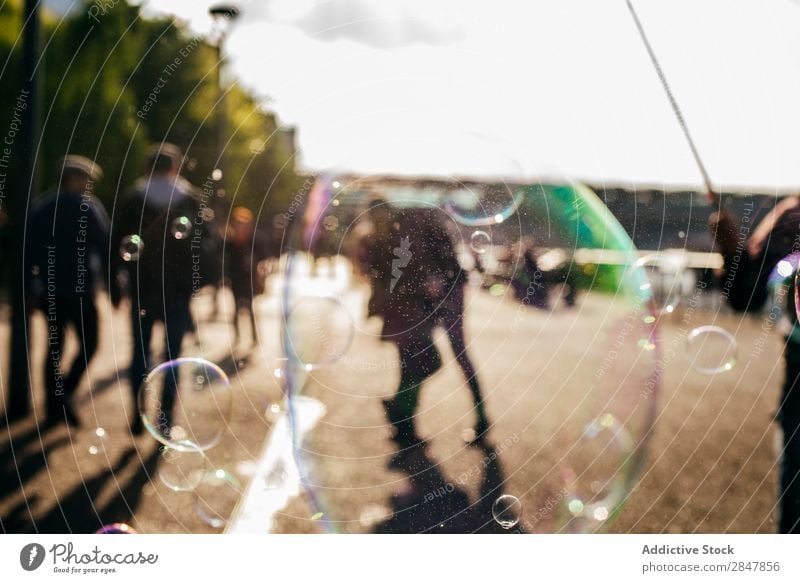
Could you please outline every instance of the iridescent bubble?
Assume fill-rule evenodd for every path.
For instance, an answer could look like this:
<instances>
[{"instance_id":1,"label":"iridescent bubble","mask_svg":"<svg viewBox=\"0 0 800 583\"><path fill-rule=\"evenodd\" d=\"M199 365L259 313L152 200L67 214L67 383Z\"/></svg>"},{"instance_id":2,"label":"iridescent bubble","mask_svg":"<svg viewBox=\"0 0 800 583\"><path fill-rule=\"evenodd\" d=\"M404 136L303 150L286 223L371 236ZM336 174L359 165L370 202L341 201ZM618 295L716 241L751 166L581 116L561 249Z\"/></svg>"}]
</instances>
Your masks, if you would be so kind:
<instances>
[{"instance_id":1,"label":"iridescent bubble","mask_svg":"<svg viewBox=\"0 0 800 583\"><path fill-rule=\"evenodd\" d=\"M192 229L192 222L190 218L185 216L181 216L174 219L171 224L170 229L172 235L175 239L180 240L186 239L191 235Z\"/></svg>"},{"instance_id":2,"label":"iridescent bubble","mask_svg":"<svg viewBox=\"0 0 800 583\"><path fill-rule=\"evenodd\" d=\"M203 451L190 441L183 441L178 444L180 449L167 446L162 446L158 473L161 480L166 486L174 491L190 491L197 487L203 479L209 468L207 459Z\"/></svg>"},{"instance_id":3,"label":"iridescent bubble","mask_svg":"<svg viewBox=\"0 0 800 583\"><path fill-rule=\"evenodd\" d=\"M484 255L491 244L491 238L489 234L484 231L479 230L474 232L473 232L470 238L470 248L476 253Z\"/></svg>"},{"instance_id":4,"label":"iridescent bubble","mask_svg":"<svg viewBox=\"0 0 800 583\"><path fill-rule=\"evenodd\" d=\"M621 506L630 487L629 481L631 476L627 468L633 459L635 442L623 424L612 413L606 413L586 425L582 433L574 443L567 457L569 466L565 472L565 478L568 495L564 499L568 513L568 531L590 531L597 528L597 524L605 521Z\"/></svg>"},{"instance_id":5,"label":"iridescent bubble","mask_svg":"<svg viewBox=\"0 0 800 583\"><path fill-rule=\"evenodd\" d=\"M231 517L242 491L241 485L238 479L232 474L223 469L215 469L206 473L195 489L195 511L200 519L213 528L221 528L225 526Z\"/></svg>"},{"instance_id":6,"label":"iridescent bubble","mask_svg":"<svg viewBox=\"0 0 800 583\"><path fill-rule=\"evenodd\" d=\"M148 373L139 391L138 406L144 425L158 441L176 450L185 450L188 443L202 450L207 450L217 444L227 429L232 403L232 393L227 374L215 364L201 358L187 357L166 362L156 367Z\"/></svg>"},{"instance_id":7,"label":"iridescent bubble","mask_svg":"<svg viewBox=\"0 0 800 583\"><path fill-rule=\"evenodd\" d=\"M524 196L524 189L501 182L491 184L459 184L454 186L447 192L443 208L460 224L471 227L495 225L501 224L516 212Z\"/></svg>"},{"instance_id":8,"label":"iridescent bubble","mask_svg":"<svg viewBox=\"0 0 800 583\"><path fill-rule=\"evenodd\" d=\"M120 247L119 252L122 259L127 262L138 261L140 255L144 249L144 243L141 237L136 234L123 237L120 243Z\"/></svg>"},{"instance_id":9,"label":"iridescent bubble","mask_svg":"<svg viewBox=\"0 0 800 583\"><path fill-rule=\"evenodd\" d=\"M653 253L640 258L636 263L636 267L643 269L647 278L639 284L641 290L652 302L654 312L658 315L670 314L674 312L681 300L685 284L686 273L684 261L681 256L667 253Z\"/></svg>"},{"instance_id":10,"label":"iridescent bubble","mask_svg":"<svg viewBox=\"0 0 800 583\"><path fill-rule=\"evenodd\" d=\"M767 279L767 288L770 300L768 304L769 310L767 317L784 329L784 333L788 334L797 316L800 305L800 295L797 288L798 278L798 265L800 265L800 252L795 252L784 257L774 266Z\"/></svg>"},{"instance_id":11,"label":"iridescent bubble","mask_svg":"<svg viewBox=\"0 0 800 583\"><path fill-rule=\"evenodd\" d=\"M448 177L346 177L336 199L323 179L316 182L284 233L288 253L276 278L284 326L281 346L287 363L269 367L285 394L278 420L288 423L295 465L286 468L305 495L274 518L276 532L317 530L352 532L470 532L488 525L499 530L490 508L500 494L524 492L517 524L532 532L560 531L562 513L569 518L568 530L585 533L618 517L640 472L660 390L656 366L661 356L647 273L630 238L598 196L584 185L516 181L509 188L514 204L480 205L503 180L461 181ZM465 271L476 262L468 245L476 220L491 226L492 249L481 256L480 277ZM555 297L560 285L580 309L566 312ZM379 518L361 515L366 504L384 505L391 510ZM619 436L605 455L593 446L609 434ZM479 417L472 389L478 384L488 419ZM466 351L477 374L477 384L458 360ZM541 284L541 311L525 308ZM421 384L417 408L402 398ZM330 232L324 225L326 217L336 216L340 228ZM592 422L603 429L597 436L583 435ZM477 439L487 424L491 429L486 440ZM574 474L564 486L565 466ZM481 493L481 504L474 505L474 493Z\"/></svg>"},{"instance_id":12,"label":"iridescent bubble","mask_svg":"<svg viewBox=\"0 0 800 583\"><path fill-rule=\"evenodd\" d=\"M522 513L522 505L518 498L512 495L504 494L496 499L492 506L492 512L494 520L504 529L510 529L519 523L520 517Z\"/></svg>"},{"instance_id":13,"label":"iridescent bubble","mask_svg":"<svg viewBox=\"0 0 800 583\"><path fill-rule=\"evenodd\" d=\"M795 314L800 321L800 289L797 284L800 283L800 270L795 274L794 283L794 296L795 310Z\"/></svg>"},{"instance_id":14,"label":"iridescent bubble","mask_svg":"<svg viewBox=\"0 0 800 583\"><path fill-rule=\"evenodd\" d=\"M355 327L352 317L340 300L332 297L306 297L298 300L287 316L285 327L285 353L292 363L309 370L332 364L340 359L348 350L354 337Z\"/></svg>"},{"instance_id":15,"label":"iridescent bubble","mask_svg":"<svg viewBox=\"0 0 800 583\"><path fill-rule=\"evenodd\" d=\"M138 534L136 530L127 524L125 523L114 523L103 526L94 533L97 534Z\"/></svg>"},{"instance_id":16,"label":"iridescent bubble","mask_svg":"<svg viewBox=\"0 0 800 583\"><path fill-rule=\"evenodd\" d=\"M725 372L732 370L736 364L738 345L733 335L721 327L710 325L698 327L692 330L687 337L687 351L693 368L699 372L706 374L713 374Z\"/></svg>"}]
</instances>

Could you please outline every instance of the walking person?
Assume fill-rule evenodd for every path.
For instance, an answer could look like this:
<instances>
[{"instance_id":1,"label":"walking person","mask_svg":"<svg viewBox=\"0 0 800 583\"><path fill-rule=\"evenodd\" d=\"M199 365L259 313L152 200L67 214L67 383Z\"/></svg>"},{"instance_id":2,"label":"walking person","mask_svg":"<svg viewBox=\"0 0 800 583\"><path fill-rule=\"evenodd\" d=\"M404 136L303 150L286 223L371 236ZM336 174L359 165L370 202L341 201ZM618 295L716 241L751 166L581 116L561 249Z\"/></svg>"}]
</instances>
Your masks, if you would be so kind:
<instances>
[{"instance_id":1,"label":"walking person","mask_svg":"<svg viewBox=\"0 0 800 583\"><path fill-rule=\"evenodd\" d=\"M195 329L191 311L191 300L206 283L218 280L220 259L214 230L205 217L201 197L197 189L179 175L183 155L175 145L161 144L152 147L148 166L152 174L139 179L124 203L117 231L118 238L136 234L142 243L137 259L126 263L131 297L132 355L129 373L133 402L130 426L134 434L140 434L143 428L137 405L138 391L147 371L158 363L179 358L184 337ZM151 354L152 331L158 322L163 325L165 352L160 358ZM176 398L176 386L165 386L162 398L163 410L169 415ZM167 418L163 421L168 427L171 421Z\"/></svg>"},{"instance_id":2,"label":"walking person","mask_svg":"<svg viewBox=\"0 0 800 583\"><path fill-rule=\"evenodd\" d=\"M760 222L755 229L750 229L750 214L742 215L742 227L726 208L711 215L709 219L709 229L724 257L724 274L722 280L722 294L736 311L758 311L763 307L768 297L767 283L770 274L781 259L800 250L800 197L794 196L782 200ZM785 338L784 350L785 374L777 415L783 434L783 444L779 496L780 514L779 533L800 533L800 335L792 292L787 303L787 314L792 326Z\"/></svg>"},{"instance_id":3,"label":"walking person","mask_svg":"<svg viewBox=\"0 0 800 583\"><path fill-rule=\"evenodd\" d=\"M263 278L258 274L257 265L265 256L263 246L256 236L252 212L244 207L237 207L233 210L226 234L225 243L225 279L230 288L234 298L234 316L233 320L236 342L240 342L239 312L244 311L248 318L251 334L251 347L255 347L258 341L257 329L253 304L254 296L263 292Z\"/></svg>"},{"instance_id":4,"label":"walking person","mask_svg":"<svg viewBox=\"0 0 800 583\"><path fill-rule=\"evenodd\" d=\"M383 316L392 286L392 263L395 258L393 254L393 238L395 233L392 208L381 198L376 197L370 201L367 213L371 224L371 231L364 235L360 242L358 250L358 261L362 271L370 281L370 296L367 307L367 318Z\"/></svg>"},{"instance_id":5,"label":"walking person","mask_svg":"<svg viewBox=\"0 0 800 583\"><path fill-rule=\"evenodd\" d=\"M397 343L401 367L401 378L394 398L383 402L387 416L395 429L394 440L403 448L423 442L416 432L414 420L421 385L441 367L441 356L433 341L432 332L437 325L444 326L458 362L470 386L478 419L475 428L475 442L481 441L490 427L475 370L467 353L463 327L465 275L459 266L452 242L436 211L425 209L411 209L403 212L399 232L399 246L394 248L394 255L404 261L404 269L392 269L394 285L385 306L382 338Z\"/></svg>"},{"instance_id":6,"label":"walking person","mask_svg":"<svg viewBox=\"0 0 800 583\"><path fill-rule=\"evenodd\" d=\"M99 328L96 294L108 271L109 220L103 205L93 194L95 184L102 176L102 170L94 161L79 155L68 155L59 163L59 182L56 191L46 195L34 208L29 222L26 249L26 266L28 293L37 308L43 310L47 325L47 351L45 371L47 425L66 423L72 426L80 426L79 419L73 408L72 397L97 349ZM65 363L62 356L67 328L73 328L80 344L80 350L71 363ZM118 296L112 288L112 296Z\"/></svg>"}]
</instances>

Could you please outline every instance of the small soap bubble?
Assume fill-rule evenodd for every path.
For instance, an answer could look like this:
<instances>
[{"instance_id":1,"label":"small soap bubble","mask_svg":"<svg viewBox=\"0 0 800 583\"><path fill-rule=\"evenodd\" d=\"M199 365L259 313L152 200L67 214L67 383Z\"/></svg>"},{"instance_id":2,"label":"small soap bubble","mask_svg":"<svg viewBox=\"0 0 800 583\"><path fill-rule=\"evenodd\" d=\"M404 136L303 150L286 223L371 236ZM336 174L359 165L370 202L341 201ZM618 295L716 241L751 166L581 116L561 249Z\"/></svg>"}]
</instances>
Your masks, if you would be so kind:
<instances>
[{"instance_id":1,"label":"small soap bubble","mask_svg":"<svg viewBox=\"0 0 800 583\"><path fill-rule=\"evenodd\" d=\"M519 522L522 510L522 505L518 498L512 495L504 494L496 499L492 507L493 516L496 522L504 529L511 529Z\"/></svg>"}]
</instances>

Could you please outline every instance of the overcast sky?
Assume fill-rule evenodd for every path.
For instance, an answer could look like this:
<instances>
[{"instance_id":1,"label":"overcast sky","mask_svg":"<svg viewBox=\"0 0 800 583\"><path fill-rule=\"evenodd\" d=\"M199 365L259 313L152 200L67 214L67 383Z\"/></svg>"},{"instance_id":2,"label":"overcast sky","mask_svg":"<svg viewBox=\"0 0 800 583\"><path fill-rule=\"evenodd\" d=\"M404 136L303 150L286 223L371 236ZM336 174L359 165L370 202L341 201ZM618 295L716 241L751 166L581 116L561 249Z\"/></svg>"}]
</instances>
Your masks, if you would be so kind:
<instances>
[{"instance_id":1,"label":"overcast sky","mask_svg":"<svg viewBox=\"0 0 800 583\"><path fill-rule=\"evenodd\" d=\"M250 87L273 100L270 105L285 124L297 125L303 167L426 174L502 175L511 178L557 177L628 182L699 185L701 179L623 0L478 1L474 0L255 0L241 3L242 13L226 44L234 72ZM714 182L726 187L800 187L800 4L790 0L638 0L635 4ZM199 30L208 30L207 0L149 0L149 9L176 13Z\"/></svg>"}]
</instances>

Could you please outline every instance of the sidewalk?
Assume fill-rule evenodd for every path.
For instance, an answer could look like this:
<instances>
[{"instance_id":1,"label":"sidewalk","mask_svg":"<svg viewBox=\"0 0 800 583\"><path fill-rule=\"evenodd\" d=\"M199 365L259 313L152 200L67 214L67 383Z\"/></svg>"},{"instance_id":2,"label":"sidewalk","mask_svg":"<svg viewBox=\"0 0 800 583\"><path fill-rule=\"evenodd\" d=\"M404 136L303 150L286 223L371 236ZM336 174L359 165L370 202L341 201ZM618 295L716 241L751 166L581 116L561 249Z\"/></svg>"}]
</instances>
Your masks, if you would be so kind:
<instances>
[{"instance_id":1,"label":"sidewalk","mask_svg":"<svg viewBox=\"0 0 800 583\"><path fill-rule=\"evenodd\" d=\"M94 532L101 524L122 521L148 533L219 532L196 517L192 493L170 491L157 477L158 445L147 433L134 439L126 428L132 402L125 371L129 357L127 314L103 303L101 348L79 393L77 409L84 425L79 430L57 429L40 433L33 418L0 429L0 459L3 474L0 509L4 532ZM677 358L665 371L659 417L643 476L612 532L774 532L773 512L776 484L773 413L781 379L779 339L771 335L760 359L742 359L733 371L713 378L689 371L676 343ZM526 326L516 335L508 335L507 324L519 305L473 289L467 321L469 348L484 386L490 415L497 424L491 436L499 444L516 432L522 441L502 454L509 492L526 492L538 477L528 459L544 428L527 428L551 382L561 383L574 369L569 353L581 354L595 324L589 310L526 313ZM340 363L314 372L305 394L325 406L326 414L309 433L310 441L337 461L327 466L344 489L333 494L334 509L349 517L381 514L391 496L404 489L404 475L386 467L396 450L388 440L380 399L391 394L396 386L397 369L376 370L374 364L395 361L393 345L377 342L378 322L358 322L354 343ZM200 321L199 344L184 350L222 364L230 376L235 394L229 433L208 455L216 467L223 467L239 479L243 490L262 491L270 485L251 485L250 479L263 480L258 464L277 416L269 414L269 406L280 402L279 380L273 375L280 355L278 304L274 295L257 300L260 349L251 353L231 347L233 329L225 322ZM446 366L422 390L420 433L431 438L430 453L445 476L457 476L477 460L478 453L464 448L459 434L472 424L468 393L450 352L442 348ZM546 370L535 390L525 390L545 355L528 352L526 339L570 329L570 347ZM318 532L320 528L304 500L290 496L288 505L263 524L263 531ZM724 316L715 323L736 332L741 355L750 354L761 322ZM34 351L34 390L41 413L41 351ZM567 407L571 398L579 400L583 379L574 379L560 406ZM348 532L368 531L375 520L356 521L338 529ZM661 328L665 347L676 338L676 325L668 323ZM8 321L0 322L0 344L7 345ZM92 435L99 426L107 432L102 444ZM466 483L467 493L475 500L478 484ZM546 345L564 339L541 336L535 340ZM42 336L44 321L37 319L33 332ZM364 299L356 291L345 301L358 303ZM244 531L256 530L258 521L250 521ZM350 439L338 439L344 426ZM696 325L706 323L699 312ZM4 349L0 365L6 370Z\"/></svg>"}]
</instances>

